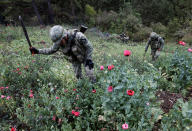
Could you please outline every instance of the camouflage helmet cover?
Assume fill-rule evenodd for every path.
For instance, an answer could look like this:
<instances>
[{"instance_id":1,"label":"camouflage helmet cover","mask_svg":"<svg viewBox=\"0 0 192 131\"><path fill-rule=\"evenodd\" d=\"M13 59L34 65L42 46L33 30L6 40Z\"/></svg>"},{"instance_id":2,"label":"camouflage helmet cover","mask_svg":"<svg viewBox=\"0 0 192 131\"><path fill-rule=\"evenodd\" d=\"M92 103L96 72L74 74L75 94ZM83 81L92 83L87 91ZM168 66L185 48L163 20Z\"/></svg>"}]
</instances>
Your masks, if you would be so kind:
<instances>
[{"instance_id":1,"label":"camouflage helmet cover","mask_svg":"<svg viewBox=\"0 0 192 131\"><path fill-rule=\"evenodd\" d=\"M66 36L67 33L65 32L67 32L62 26L58 25L54 26L50 29L50 34L51 40L55 43L60 43L63 37L64 37L64 33Z\"/></svg>"},{"instance_id":2,"label":"camouflage helmet cover","mask_svg":"<svg viewBox=\"0 0 192 131\"><path fill-rule=\"evenodd\" d=\"M157 33L153 32L151 32L150 37L153 38L158 38L159 36Z\"/></svg>"}]
</instances>

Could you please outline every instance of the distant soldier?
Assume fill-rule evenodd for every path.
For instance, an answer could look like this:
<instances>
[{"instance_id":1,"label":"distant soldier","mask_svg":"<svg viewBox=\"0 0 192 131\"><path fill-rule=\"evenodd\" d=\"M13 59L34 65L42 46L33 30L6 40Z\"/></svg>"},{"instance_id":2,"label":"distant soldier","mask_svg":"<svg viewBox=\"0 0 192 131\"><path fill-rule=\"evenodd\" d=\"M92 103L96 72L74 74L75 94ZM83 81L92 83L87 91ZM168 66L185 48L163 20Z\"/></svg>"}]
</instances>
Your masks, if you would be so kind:
<instances>
[{"instance_id":1,"label":"distant soldier","mask_svg":"<svg viewBox=\"0 0 192 131\"><path fill-rule=\"evenodd\" d=\"M92 60L92 56L93 48L91 44L86 37L82 32L85 32L86 29L83 27L79 30L81 30L81 32L76 29L73 29L69 30L65 29L61 26L59 25L55 25L57 26L53 26L50 30L50 37L53 42L54 43L52 47L48 48L41 49L37 49L33 47L29 48L31 49L29 50L35 54L45 54L47 55L52 54L58 51L59 50L61 50L66 57L68 61L69 61L72 63L75 74L78 79L82 78L82 74L81 65L82 63L84 65L86 74L93 83L96 82L96 79L93 73L94 64Z\"/></svg>"},{"instance_id":2,"label":"distant soldier","mask_svg":"<svg viewBox=\"0 0 192 131\"><path fill-rule=\"evenodd\" d=\"M127 43L129 39L129 37L124 34L126 33L123 33L119 35L121 40L123 43Z\"/></svg>"},{"instance_id":3,"label":"distant soldier","mask_svg":"<svg viewBox=\"0 0 192 131\"><path fill-rule=\"evenodd\" d=\"M159 35L154 32L153 31L150 35L150 37L145 48L145 52L144 57L146 53L150 44L151 48L152 61L155 61L158 57L160 54L160 50L161 52L164 46L164 42L163 38L159 36Z\"/></svg>"}]
</instances>

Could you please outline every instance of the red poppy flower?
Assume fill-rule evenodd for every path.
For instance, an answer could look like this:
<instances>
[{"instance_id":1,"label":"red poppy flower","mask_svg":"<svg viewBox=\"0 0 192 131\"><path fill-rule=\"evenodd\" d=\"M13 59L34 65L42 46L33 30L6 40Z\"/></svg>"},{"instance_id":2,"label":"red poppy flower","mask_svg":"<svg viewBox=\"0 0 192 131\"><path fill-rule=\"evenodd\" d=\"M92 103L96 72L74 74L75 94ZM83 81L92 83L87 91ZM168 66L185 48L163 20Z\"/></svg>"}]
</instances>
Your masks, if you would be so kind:
<instances>
[{"instance_id":1,"label":"red poppy flower","mask_svg":"<svg viewBox=\"0 0 192 131\"><path fill-rule=\"evenodd\" d=\"M74 116L75 111L76 110L72 110L71 112Z\"/></svg>"},{"instance_id":2,"label":"red poppy flower","mask_svg":"<svg viewBox=\"0 0 192 131\"><path fill-rule=\"evenodd\" d=\"M131 51L129 50L124 50L124 56L130 56L131 55Z\"/></svg>"},{"instance_id":3,"label":"red poppy flower","mask_svg":"<svg viewBox=\"0 0 192 131\"><path fill-rule=\"evenodd\" d=\"M114 67L113 63L111 66L112 70Z\"/></svg>"},{"instance_id":4,"label":"red poppy flower","mask_svg":"<svg viewBox=\"0 0 192 131\"><path fill-rule=\"evenodd\" d=\"M92 90L93 93L97 93L96 92L95 88L94 90Z\"/></svg>"},{"instance_id":5,"label":"red poppy flower","mask_svg":"<svg viewBox=\"0 0 192 131\"><path fill-rule=\"evenodd\" d=\"M16 128L12 127L11 130L12 131L16 131Z\"/></svg>"},{"instance_id":6,"label":"red poppy flower","mask_svg":"<svg viewBox=\"0 0 192 131\"><path fill-rule=\"evenodd\" d=\"M73 91L76 91L78 89L73 89Z\"/></svg>"},{"instance_id":7,"label":"red poppy flower","mask_svg":"<svg viewBox=\"0 0 192 131\"><path fill-rule=\"evenodd\" d=\"M56 99L59 99L59 97L56 97Z\"/></svg>"},{"instance_id":8,"label":"red poppy flower","mask_svg":"<svg viewBox=\"0 0 192 131\"><path fill-rule=\"evenodd\" d=\"M134 91L130 90L127 90L127 94L130 96L133 96L134 95Z\"/></svg>"},{"instance_id":9,"label":"red poppy flower","mask_svg":"<svg viewBox=\"0 0 192 131\"><path fill-rule=\"evenodd\" d=\"M80 112L75 112L74 114L77 118L80 114Z\"/></svg>"},{"instance_id":10,"label":"red poppy flower","mask_svg":"<svg viewBox=\"0 0 192 131\"><path fill-rule=\"evenodd\" d=\"M112 66L110 64L108 67L108 70L112 70Z\"/></svg>"},{"instance_id":11,"label":"red poppy flower","mask_svg":"<svg viewBox=\"0 0 192 131\"><path fill-rule=\"evenodd\" d=\"M18 71L21 69L17 68L17 72Z\"/></svg>"},{"instance_id":12,"label":"red poppy flower","mask_svg":"<svg viewBox=\"0 0 192 131\"><path fill-rule=\"evenodd\" d=\"M181 41L179 41L179 44L183 46L187 45L186 44L185 42Z\"/></svg>"}]
</instances>

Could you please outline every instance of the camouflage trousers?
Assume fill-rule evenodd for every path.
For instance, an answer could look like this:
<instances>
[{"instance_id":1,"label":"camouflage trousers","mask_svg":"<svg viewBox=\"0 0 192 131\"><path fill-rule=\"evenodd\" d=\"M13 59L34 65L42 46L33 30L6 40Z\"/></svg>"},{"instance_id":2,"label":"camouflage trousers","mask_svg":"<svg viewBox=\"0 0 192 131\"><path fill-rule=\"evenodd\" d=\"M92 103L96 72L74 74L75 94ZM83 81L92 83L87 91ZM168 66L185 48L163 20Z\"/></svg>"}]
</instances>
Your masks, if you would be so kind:
<instances>
[{"instance_id":1,"label":"camouflage trousers","mask_svg":"<svg viewBox=\"0 0 192 131\"><path fill-rule=\"evenodd\" d=\"M78 79L84 78L82 76L82 70L81 65L82 63L78 61L73 61L72 63L75 74L77 78ZM92 83L95 83L96 82L96 78L94 74L94 70L93 69L89 69L89 67L87 66L84 65L86 64L83 64L85 68L85 72L87 77L91 80Z\"/></svg>"},{"instance_id":2,"label":"camouflage trousers","mask_svg":"<svg viewBox=\"0 0 192 131\"><path fill-rule=\"evenodd\" d=\"M155 61L160 55L160 51L156 50L151 50L152 60L153 61Z\"/></svg>"}]
</instances>

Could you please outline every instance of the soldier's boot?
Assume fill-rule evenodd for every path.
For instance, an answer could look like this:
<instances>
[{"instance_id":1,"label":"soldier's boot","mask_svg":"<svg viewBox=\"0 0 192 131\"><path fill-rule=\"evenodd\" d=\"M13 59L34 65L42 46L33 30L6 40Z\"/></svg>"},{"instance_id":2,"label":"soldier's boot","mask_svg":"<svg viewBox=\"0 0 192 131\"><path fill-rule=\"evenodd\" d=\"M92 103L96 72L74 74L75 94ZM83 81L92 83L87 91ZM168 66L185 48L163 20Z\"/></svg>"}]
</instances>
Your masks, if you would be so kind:
<instances>
[{"instance_id":1,"label":"soldier's boot","mask_svg":"<svg viewBox=\"0 0 192 131\"><path fill-rule=\"evenodd\" d=\"M82 79L82 75L81 64L80 62L73 62L72 65L73 65L73 69L75 73L77 79Z\"/></svg>"},{"instance_id":2,"label":"soldier's boot","mask_svg":"<svg viewBox=\"0 0 192 131\"><path fill-rule=\"evenodd\" d=\"M96 78L94 74L94 70L93 69L89 69L88 65L87 67L86 65L85 70L86 74L88 78L89 78L92 83L96 83Z\"/></svg>"}]
</instances>

